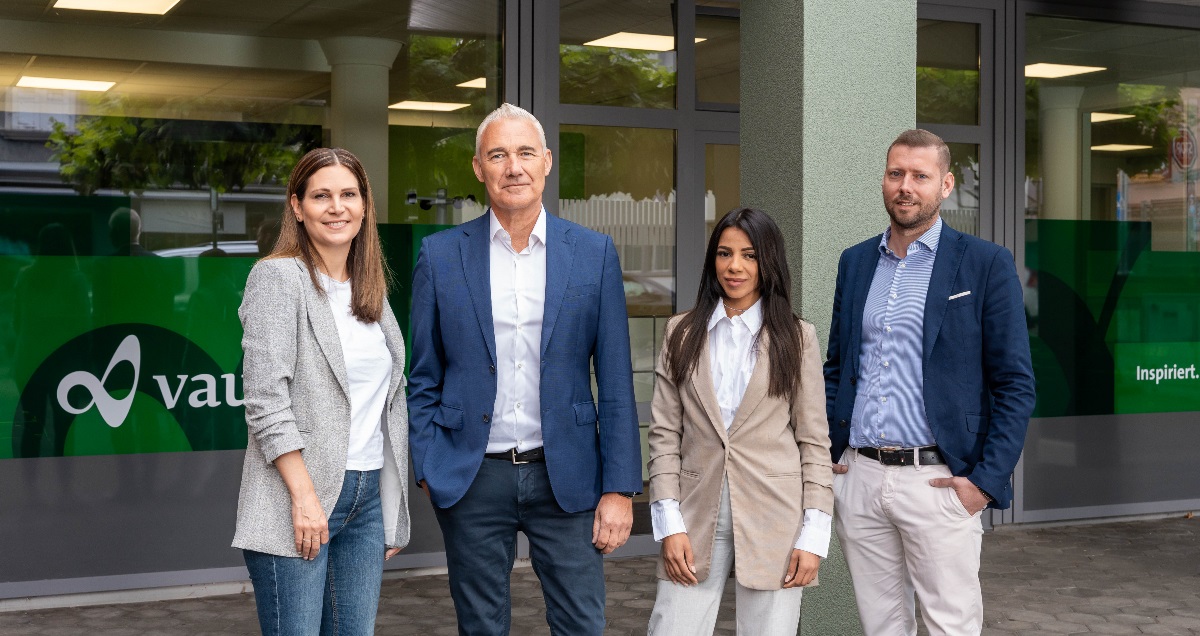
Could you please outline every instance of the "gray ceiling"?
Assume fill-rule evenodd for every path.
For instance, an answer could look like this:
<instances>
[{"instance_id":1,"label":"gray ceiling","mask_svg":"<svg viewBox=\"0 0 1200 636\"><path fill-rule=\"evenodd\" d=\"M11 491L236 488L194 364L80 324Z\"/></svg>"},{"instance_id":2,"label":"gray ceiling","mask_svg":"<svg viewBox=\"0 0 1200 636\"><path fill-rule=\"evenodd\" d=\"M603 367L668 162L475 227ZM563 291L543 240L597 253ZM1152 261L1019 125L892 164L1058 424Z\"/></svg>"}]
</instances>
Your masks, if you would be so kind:
<instances>
[{"instance_id":1,"label":"gray ceiling","mask_svg":"<svg viewBox=\"0 0 1200 636\"><path fill-rule=\"evenodd\" d=\"M220 0L181 0L166 16L156 16L90 11L54 9L54 0L5 0L0 5L0 19L26 20L47 23L122 27L308 39L340 35L374 36L379 37L402 35L408 24L410 2L402 0L259 0L242 1Z\"/></svg>"},{"instance_id":2,"label":"gray ceiling","mask_svg":"<svg viewBox=\"0 0 1200 636\"><path fill-rule=\"evenodd\" d=\"M1200 86L1200 31L1163 27L1121 24L1034 16L1030 18L1026 34L1027 49L1025 63L1040 62L1104 67L1108 70L1053 81L1090 85L1129 83L1157 83ZM1200 6L1200 0L1188 0L1189 4Z\"/></svg>"},{"instance_id":3,"label":"gray ceiling","mask_svg":"<svg viewBox=\"0 0 1200 636\"><path fill-rule=\"evenodd\" d=\"M182 0L165 16L55 9L53 0L1 0L0 21L7 28L19 29L21 24L31 22L43 26L95 27L97 57L0 53L0 87L13 85L21 75L31 75L117 81L113 92L152 100L183 97L248 98L259 100L295 102L328 98L329 73L111 59L102 52L105 40L120 29L223 34L256 38L280 38L310 41L336 36L377 37L405 41L414 34L465 38L498 37L501 21L499 0ZM396 100L408 97L407 88L412 85L402 62L393 67L393 85ZM453 86L457 77L445 87L426 87L425 92L441 92L445 100L464 91ZM54 40L46 41L46 53L55 52ZM0 51L5 48L0 37Z\"/></svg>"}]
</instances>

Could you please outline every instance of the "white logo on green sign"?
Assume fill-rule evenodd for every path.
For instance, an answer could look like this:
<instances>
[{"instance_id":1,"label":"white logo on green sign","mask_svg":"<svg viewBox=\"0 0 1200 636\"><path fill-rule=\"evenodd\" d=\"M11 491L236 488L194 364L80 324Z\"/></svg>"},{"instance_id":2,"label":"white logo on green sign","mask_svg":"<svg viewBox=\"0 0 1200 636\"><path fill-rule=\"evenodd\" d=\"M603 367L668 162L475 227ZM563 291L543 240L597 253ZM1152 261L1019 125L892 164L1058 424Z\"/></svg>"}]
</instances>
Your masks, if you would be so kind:
<instances>
[{"instance_id":1,"label":"white logo on green sign","mask_svg":"<svg viewBox=\"0 0 1200 636\"><path fill-rule=\"evenodd\" d=\"M141 364L140 355L141 347L137 336L129 335L122 340L108 364L103 376L99 378L87 371L75 371L66 375L58 385L57 396L59 406L68 413L79 415L89 411L94 405L108 427L117 428L123 424L130 411L138 385ZM217 376L210 374L200 374L193 376L182 374L175 376L178 385L172 389L170 379L164 375L150 376L157 384L163 405L168 409L175 409L188 382L199 386L188 395L187 404L193 408L217 407L223 405L219 395ZM133 365L133 381L127 394L120 399L112 397L105 385L116 366L123 362L127 362ZM243 400L237 397L237 386L238 378L233 372L220 375L225 385L225 404L236 407L242 406ZM70 403L69 392L76 387L83 387L91 394L91 400L81 408Z\"/></svg>"},{"instance_id":2,"label":"white logo on green sign","mask_svg":"<svg viewBox=\"0 0 1200 636\"><path fill-rule=\"evenodd\" d=\"M95 405L106 425L113 428L119 427L124 421L132 405L140 373L140 343L136 336L130 335L125 338L117 348L102 377L98 379L95 375L86 371L75 371L64 377L58 386L57 396L60 407L75 416L87 412ZM120 362L130 362L134 370L132 385L124 398L114 399L105 386L112 371ZM74 407L69 401L69 391L80 385L91 393L91 401L81 408Z\"/></svg>"}]
</instances>

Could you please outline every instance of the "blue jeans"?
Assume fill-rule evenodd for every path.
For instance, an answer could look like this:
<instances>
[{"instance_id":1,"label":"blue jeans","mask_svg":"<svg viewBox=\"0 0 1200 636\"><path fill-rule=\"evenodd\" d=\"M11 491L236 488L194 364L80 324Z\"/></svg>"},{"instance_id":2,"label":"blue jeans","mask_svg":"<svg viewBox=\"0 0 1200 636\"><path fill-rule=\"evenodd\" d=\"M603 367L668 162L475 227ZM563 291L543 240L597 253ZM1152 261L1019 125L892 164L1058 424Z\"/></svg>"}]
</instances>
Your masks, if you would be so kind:
<instances>
[{"instance_id":1,"label":"blue jeans","mask_svg":"<svg viewBox=\"0 0 1200 636\"><path fill-rule=\"evenodd\" d=\"M504 460L484 459L480 470L464 497L451 508L434 508L445 542L450 586L461 636L508 635L511 625L510 575L515 556L516 532L523 531L529 540L533 567L541 583L547 607L547 620L552 634L567 636L601 635L604 628L605 593L602 555L591 543L594 510L568 514L559 507L553 495L545 462L516 465Z\"/></svg>"},{"instance_id":2,"label":"blue jeans","mask_svg":"<svg viewBox=\"0 0 1200 636\"><path fill-rule=\"evenodd\" d=\"M328 521L330 540L311 562L298 557L284 557L247 550L242 551L253 585L261 630L264 636L373 635L380 592L385 542L380 495L379 470L367 471L346 471L342 490Z\"/></svg>"}]
</instances>

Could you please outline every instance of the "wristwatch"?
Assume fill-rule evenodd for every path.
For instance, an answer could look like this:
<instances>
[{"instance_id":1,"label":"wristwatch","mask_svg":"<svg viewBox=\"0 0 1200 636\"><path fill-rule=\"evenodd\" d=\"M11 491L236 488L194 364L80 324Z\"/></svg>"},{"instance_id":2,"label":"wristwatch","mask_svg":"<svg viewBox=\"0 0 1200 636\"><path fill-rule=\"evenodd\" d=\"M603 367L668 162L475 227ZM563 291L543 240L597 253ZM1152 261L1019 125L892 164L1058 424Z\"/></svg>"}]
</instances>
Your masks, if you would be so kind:
<instances>
[{"instance_id":1,"label":"wristwatch","mask_svg":"<svg viewBox=\"0 0 1200 636\"><path fill-rule=\"evenodd\" d=\"M632 492L618 492L617 494L629 499L632 499L638 493Z\"/></svg>"}]
</instances>

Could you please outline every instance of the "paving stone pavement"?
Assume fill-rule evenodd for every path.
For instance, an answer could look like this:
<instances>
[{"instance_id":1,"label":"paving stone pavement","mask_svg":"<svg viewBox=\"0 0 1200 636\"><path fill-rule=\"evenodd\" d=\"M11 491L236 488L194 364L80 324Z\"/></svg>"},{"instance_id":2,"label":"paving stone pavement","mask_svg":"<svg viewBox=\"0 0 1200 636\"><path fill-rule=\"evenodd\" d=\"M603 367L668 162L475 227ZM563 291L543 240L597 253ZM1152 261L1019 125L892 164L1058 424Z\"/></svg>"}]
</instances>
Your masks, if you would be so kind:
<instances>
[{"instance_id":1,"label":"paving stone pavement","mask_svg":"<svg viewBox=\"0 0 1200 636\"><path fill-rule=\"evenodd\" d=\"M1006 636L1016 634L1200 634L1200 519L1175 518L1163 520L1041 528L1007 527L985 534L982 569L985 604L985 636ZM51 636L87 634L104 636L257 634L257 624L250 594L195 599L47 610L0 613L0 634ZM436 636L457 634L445 575L389 580L384 583L377 625L377 634ZM606 635L644 634L655 593L653 557L610 560L606 563L609 626ZM512 574L513 635L549 635L544 618L545 609L539 585L531 569L522 567ZM733 594L729 585L721 609L717 634L734 635Z\"/></svg>"}]
</instances>

